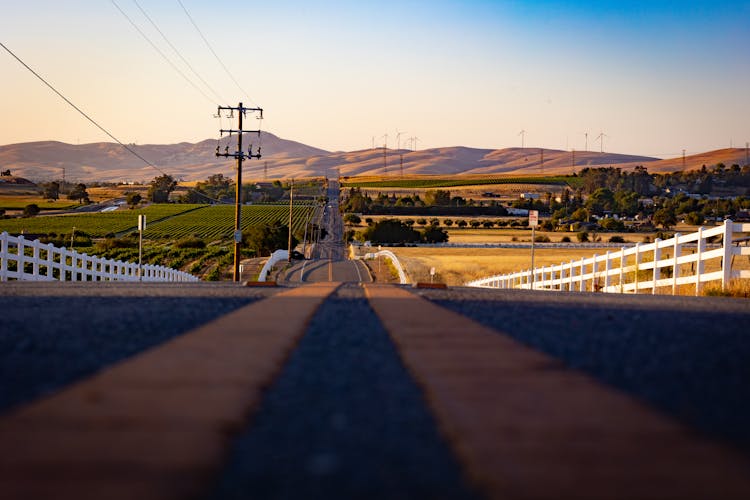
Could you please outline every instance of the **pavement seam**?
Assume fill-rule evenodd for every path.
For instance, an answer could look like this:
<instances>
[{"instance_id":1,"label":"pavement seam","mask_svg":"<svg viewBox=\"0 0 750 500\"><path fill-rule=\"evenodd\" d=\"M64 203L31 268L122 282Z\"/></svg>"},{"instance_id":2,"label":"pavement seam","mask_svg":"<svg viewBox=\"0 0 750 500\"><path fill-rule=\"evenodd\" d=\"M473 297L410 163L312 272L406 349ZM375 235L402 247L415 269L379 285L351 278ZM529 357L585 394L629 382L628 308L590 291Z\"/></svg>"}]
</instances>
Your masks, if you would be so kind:
<instances>
[{"instance_id":1,"label":"pavement seam","mask_svg":"<svg viewBox=\"0 0 750 500\"><path fill-rule=\"evenodd\" d=\"M0 488L3 498L108 499L192 498L205 492L225 458L231 437L245 426L249 417L259 406L264 388L271 384L302 336L316 310L339 287L338 283L323 283L298 287L250 304L160 345L116 364L51 396L35 401L0 418Z\"/></svg>"},{"instance_id":2,"label":"pavement seam","mask_svg":"<svg viewBox=\"0 0 750 500\"><path fill-rule=\"evenodd\" d=\"M471 481L490 498L589 498L594 499L685 498L750 498L750 460L736 451L700 436L676 421L615 390L565 366L556 359L525 346L506 335L446 309L398 286L364 285L369 302L396 345L406 367L422 387L441 430L453 448Z\"/></svg>"}]
</instances>

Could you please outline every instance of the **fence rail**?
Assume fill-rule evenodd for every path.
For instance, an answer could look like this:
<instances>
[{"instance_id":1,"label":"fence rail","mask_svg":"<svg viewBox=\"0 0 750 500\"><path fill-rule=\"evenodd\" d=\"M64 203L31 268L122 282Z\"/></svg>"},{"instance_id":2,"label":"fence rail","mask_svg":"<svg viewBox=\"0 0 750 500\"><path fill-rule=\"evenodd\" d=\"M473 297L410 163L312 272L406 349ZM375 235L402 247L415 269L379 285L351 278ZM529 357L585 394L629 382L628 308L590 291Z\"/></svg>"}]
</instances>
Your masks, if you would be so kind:
<instances>
[{"instance_id":1,"label":"fence rail","mask_svg":"<svg viewBox=\"0 0 750 500\"><path fill-rule=\"evenodd\" d=\"M139 273L139 264L119 261L92 256L63 248L58 248L50 244L43 244L36 240L27 240L22 236L14 237L3 231L0 235L0 281L17 280L42 281L115 281L186 282L199 281L199 278L187 273L162 266L150 265L142 265L142 277Z\"/></svg>"},{"instance_id":2,"label":"fence rail","mask_svg":"<svg viewBox=\"0 0 750 500\"><path fill-rule=\"evenodd\" d=\"M471 281L466 286L489 288L513 288L574 291L597 291L613 293L637 293L647 290L656 295L657 291L671 290L671 294L677 294L680 286L693 286L695 295L700 295L704 283L720 281L724 290L732 279L750 279L750 270L733 270L734 256L750 256L749 237L734 237L742 233L750 233L750 224L741 224L726 220L724 224L710 229L700 228L697 232L685 235L676 234L673 238L644 245L640 244L617 251L552 266L548 266ZM721 246L709 249L708 239L722 238ZM709 265L713 268L707 271Z\"/></svg>"}]
</instances>

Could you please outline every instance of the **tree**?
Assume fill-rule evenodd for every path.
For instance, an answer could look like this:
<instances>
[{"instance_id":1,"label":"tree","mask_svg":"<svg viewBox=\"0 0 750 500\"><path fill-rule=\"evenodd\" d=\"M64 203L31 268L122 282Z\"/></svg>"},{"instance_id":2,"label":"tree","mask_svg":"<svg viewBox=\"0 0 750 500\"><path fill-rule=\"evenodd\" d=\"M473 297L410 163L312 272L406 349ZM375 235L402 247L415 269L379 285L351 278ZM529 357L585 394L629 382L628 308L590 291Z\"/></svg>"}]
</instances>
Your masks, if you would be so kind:
<instances>
[{"instance_id":1,"label":"tree","mask_svg":"<svg viewBox=\"0 0 750 500\"><path fill-rule=\"evenodd\" d=\"M155 178L151 181L147 196L153 203L164 203L168 202L169 194L175 189L177 184L173 177L165 174Z\"/></svg>"},{"instance_id":2,"label":"tree","mask_svg":"<svg viewBox=\"0 0 750 500\"><path fill-rule=\"evenodd\" d=\"M348 224L354 225L358 225L361 223L361 219L358 215L351 213L344 215L344 221Z\"/></svg>"},{"instance_id":3,"label":"tree","mask_svg":"<svg viewBox=\"0 0 750 500\"><path fill-rule=\"evenodd\" d=\"M685 223L692 225L700 225L705 222L705 218L702 213L698 212L691 212L685 215Z\"/></svg>"},{"instance_id":4,"label":"tree","mask_svg":"<svg viewBox=\"0 0 750 500\"><path fill-rule=\"evenodd\" d=\"M38 205L34 204L29 204L24 207L23 211L23 215L26 217L32 217L38 215L40 211Z\"/></svg>"},{"instance_id":5,"label":"tree","mask_svg":"<svg viewBox=\"0 0 750 500\"><path fill-rule=\"evenodd\" d=\"M445 230L440 228L436 226L432 226L425 228L422 232L422 240L427 243L440 243L448 241L448 234Z\"/></svg>"},{"instance_id":6,"label":"tree","mask_svg":"<svg viewBox=\"0 0 750 500\"><path fill-rule=\"evenodd\" d=\"M652 219L655 224L662 226L663 229L668 230L677 223L676 215L672 209L665 208L661 208L655 212Z\"/></svg>"},{"instance_id":7,"label":"tree","mask_svg":"<svg viewBox=\"0 0 750 500\"><path fill-rule=\"evenodd\" d=\"M600 215L605 211L612 211L615 207L615 201L614 194L610 189L604 188L597 188L590 196L586 202L586 207L589 208L592 213Z\"/></svg>"},{"instance_id":8,"label":"tree","mask_svg":"<svg viewBox=\"0 0 750 500\"><path fill-rule=\"evenodd\" d=\"M364 239L376 244L391 243L407 243L420 241L421 236L418 232L397 219L384 219L368 227L362 234Z\"/></svg>"},{"instance_id":9,"label":"tree","mask_svg":"<svg viewBox=\"0 0 750 500\"><path fill-rule=\"evenodd\" d=\"M90 203L89 196L86 189L86 184L80 183L75 185L67 196L68 199L72 200L76 200L80 203Z\"/></svg>"},{"instance_id":10,"label":"tree","mask_svg":"<svg viewBox=\"0 0 750 500\"><path fill-rule=\"evenodd\" d=\"M135 192L128 192L130 193L126 193L126 200L131 209L136 207L142 200L142 196L139 193Z\"/></svg>"},{"instance_id":11,"label":"tree","mask_svg":"<svg viewBox=\"0 0 750 500\"><path fill-rule=\"evenodd\" d=\"M460 228L465 228L468 224L466 220L461 219L456 222L456 225Z\"/></svg>"},{"instance_id":12,"label":"tree","mask_svg":"<svg viewBox=\"0 0 750 500\"><path fill-rule=\"evenodd\" d=\"M453 224L453 220L451 219L444 219L443 222L444 225L448 227L452 226Z\"/></svg>"},{"instance_id":13,"label":"tree","mask_svg":"<svg viewBox=\"0 0 750 500\"><path fill-rule=\"evenodd\" d=\"M470 225L471 227L476 229L477 228L481 225L481 222L478 220L472 220L470 223Z\"/></svg>"},{"instance_id":14,"label":"tree","mask_svg":"<svg viewBox=\"0 0 750 500\"><path fill-rule=\"evenodd\" d=\"M60 187L59 183L55 182L50 182L42 184L44 198L48 200L55 200L59 199L59 193Z\"/></svg>"},{"instance_id":15,"label":"tree","mask_svg":"<svg viewBox=\"0 0 750 500\"><path fill-rule=\"evenodd\" d=\"M425 193L425 205L436 205L445 206L450 205L451 201L450 191L446 190L427 190Z\"/></svg>"},{"instance_id":16,"label":"tree","mask_svg":"<svg viewBox=\"0 0 750 500\"><path fill-rule=\"evenodd\" d=\"M277 221L271 224L255 225L243 232L243 243L249 248L253 250L260 256L268 256L274 251L280 249L286 249L288 246L288 226ZM292 235L292 248L296 247L298 240Z\"/></svg>"}]
</instances>

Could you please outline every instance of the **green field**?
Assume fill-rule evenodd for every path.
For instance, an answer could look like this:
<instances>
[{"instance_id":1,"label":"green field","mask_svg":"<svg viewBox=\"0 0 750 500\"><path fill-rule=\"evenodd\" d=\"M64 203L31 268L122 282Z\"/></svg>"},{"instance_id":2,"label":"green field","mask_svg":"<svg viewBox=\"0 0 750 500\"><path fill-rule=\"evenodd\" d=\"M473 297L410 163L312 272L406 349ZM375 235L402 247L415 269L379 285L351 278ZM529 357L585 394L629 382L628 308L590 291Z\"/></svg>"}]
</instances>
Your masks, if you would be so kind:
<instances>
[{"instance_id":1,"label":"green field","mask_svg":"<svg viewBox=\"0 0 750 500\"><path fill-rule=\"evenodd\" d=\"M12 234L70 234L74 229L95 238L136 230L138 214L146 214L147 226L144 236L150 239L174 239L194 235L206 240L230 238L234 227L234 205L155 204L139 210L122 210L116 212L0 219L0 232L6 231ZM288 204L277 205L251 205L242 207L242 228L246 229L250 226L277 221L286 222L288 218ZM315 209L315 205L301 204L294 207L293 215L294 221L293 226L294 230L303 229L306 221Z\"/></svg>"},{"instance_id":2,"label":"green field","mask_svg":"<svg viewBox=\"0 0 750 500\"><path fill-rule=\"evenodd\" d=\"M149 225L143 236L149 239L178 239L185 236L196 236L205 240L231 238L234 227L235 217L233 205L214 205L198 210L186 213L157 224ZM241 229L245 230L252 226L264 224L270 224L277 221L287 224L289 212L288 205L251 205L242 207ZM295 205L293 211L293 231L304 230L304 226L310 216L315 209L315 205Z\"/></svg>"},{"instance_id":3,"label":"green field","mask_svg":"<svg viewBox=\"0 0 750 500\"><path fill-rule=\"evenodd\" d=\"M545 177L532 176L528 177L503 177L479 179L445 178L401 179L397 178L374 181L358 181L355 179L344 180L341 187L384 188L439 188L463 186L511 184L547 184L568 185L575 187L578 183L578 178L570 176L553 176Z\"/></svg>"}]
</instances>

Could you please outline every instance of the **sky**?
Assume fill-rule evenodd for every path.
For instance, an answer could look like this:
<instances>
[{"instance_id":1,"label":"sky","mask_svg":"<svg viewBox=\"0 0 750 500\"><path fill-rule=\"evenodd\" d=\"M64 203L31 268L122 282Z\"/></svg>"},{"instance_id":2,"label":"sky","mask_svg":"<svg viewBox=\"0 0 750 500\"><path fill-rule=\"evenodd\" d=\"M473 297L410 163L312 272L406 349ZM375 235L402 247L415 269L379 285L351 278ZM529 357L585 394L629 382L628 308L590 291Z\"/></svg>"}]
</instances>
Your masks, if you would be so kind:
<instances>
[{"instance_id":1,"label":"sky","mask_svg":"<svg viewBox=\"0 0 750 500\"><path fill-rule=\"evenodd\" d=\"M160 144L216 138L220 128L236 127L236 121L215 118L217 104L263 107L264 121L246 120L246 128L258 128L329 151L350 151L379 146L397 147L397 131L401 146L426 148L460 146L494 149L519 146L618 152L667 158L728 147L743 147L750 138L750 1L541 1L437 0L325 1L181 0L219 58L214 57L177 0L0 0L0 41L86 113L125 143ZM57 96L0 47L0 144L47 140L81 144L111 140ZM167 63L116 7L124 11L184 76ZM137 7L141 7L194 70L189 69Z\"/></svg>"}]
</instances>

